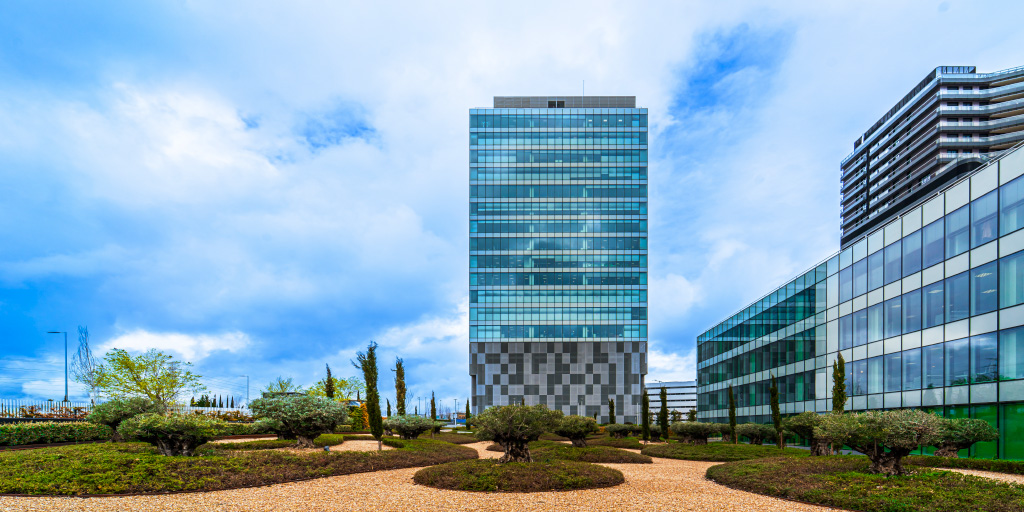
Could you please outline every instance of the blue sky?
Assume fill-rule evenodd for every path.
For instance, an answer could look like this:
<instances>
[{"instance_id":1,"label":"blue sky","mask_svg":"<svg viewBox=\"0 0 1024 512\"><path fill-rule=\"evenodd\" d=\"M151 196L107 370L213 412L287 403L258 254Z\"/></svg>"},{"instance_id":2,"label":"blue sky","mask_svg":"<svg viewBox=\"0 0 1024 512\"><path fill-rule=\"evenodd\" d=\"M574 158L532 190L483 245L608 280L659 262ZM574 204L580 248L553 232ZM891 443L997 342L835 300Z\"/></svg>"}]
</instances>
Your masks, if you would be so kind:
<instances>
[{"instance_id":1,"label":"blue sky","mask_svg":"<svg viewBox=\"0 0 1024 512\"><path fill-rule=\"evenodd\" d=\"M0 7L0 359L0 397L61 397L63 389L62 339L44 332L89 326L95 348L161 349L194 363L212 392L243 396L248 374L253 392L280 374L307 385L322 377L324 362L342 374L356 374L348 361L372 339L380 343L382 360L405 357L412 397L435 393L446 402L467 397L467 108L490 105L493 95L576 94L585 79L588 95L633 95L651 111L650 380L693 378L695 336L838 248L838 165L856 138L936 65L974 65L987 72L1024 64L1024 35L1016 24L1024 10L1017 2L729 2L710 2L534 4L515 9L478 4L379 6L369 3L176 2L25 3ZM393 392L387 372L382 372L385 397Z\"/></svg>"}]
</instances>

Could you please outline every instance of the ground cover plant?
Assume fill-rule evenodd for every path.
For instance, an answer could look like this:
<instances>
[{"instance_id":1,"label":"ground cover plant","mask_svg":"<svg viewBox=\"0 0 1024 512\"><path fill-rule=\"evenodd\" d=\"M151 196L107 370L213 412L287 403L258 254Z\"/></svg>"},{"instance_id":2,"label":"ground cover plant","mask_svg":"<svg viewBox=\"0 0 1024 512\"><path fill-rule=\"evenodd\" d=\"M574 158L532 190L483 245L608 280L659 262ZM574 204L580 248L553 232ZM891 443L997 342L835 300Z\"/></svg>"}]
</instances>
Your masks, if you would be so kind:
<instances>
[{"instance_id":1,"label":"ground cover plant","mask_svg":"<svg viewBox=\"0 0 1024 512\"><path fill-rule=\"evenodd\" d=\"M419 470L414 476L414 481L419 484L439 488L472 491L507 492L533 492L557 490L570 490L613 486L625 482L622 473L617 470L590 463L559 460L526 463L514 462L502 463L492 460L467 460L438 465Z\"/></svg>"},{"instance_id":2,"label":"ground cover plant","mask_svg":"<svg viewBox=\"0 0 1024 512\"><path fill-rule=\"evenodd\" d=\"M0 446L17 446L22 445L60 443L106 440L112 438L113 432L110 427L86 422L47 422L27 423L0 424Z\"/></svg>"},{"instance_id":3,"label":"ground cover plant","mask_svg":"<svg viewBox=\"0 0 1024 512\"><path fill-rule=\"evenodd\" d=\"M651 445L642 449L641 454L653 457L668 458L686 460L724 462L784 456L789 457L804 457L809 455L809 450L790 448L779 450L775 445L759 445L724 443L714 443L693 445L682 443L668 443L666 444Z\"/></svg>"},{"instance_id":4,"label":"ground cover plant","mask_svg":"<svg viewBox=\"0 0 1024 512\"><path fill-rule=\"evenodd\" d=\"M577 447L558 442L546 441L537 441L530 444L531 453L535 461L540 462L551 460L560 460L577 461L593 463L653 463L652 459L648 456L606 446Z\"/></svg>"},{"instance_id":5,"label":"ground cover plant","mask_svg":"<svg viewBox=\"0 0 1024 512\"><path fill-rule=\"evenodd\" d=\"M997 482L993 480L933 469L910 468L906 476L890 477L869 472L871 461L865 456L831 456L827 457L785 457L740 461L714 466L707 470L707 477L715 482L734 488L757 493L859 511L950 511L959 510L1016 511L1024 507L1024 488Z\"/></svg>"},{"instance_id":6,"label":"ground cover plant","mask_svg":"<svg viewBox=\"0 0 1024 512\"><path fill-rule=\"evenodd\" d=\"M602 437L596 437L588 438L587 443L588 447L593 446L603 446L626 449L634 449L639 450L643 448L644 446L638 438L632 437L622 438L620 439L601 436Z\"/></svg>"},{"instance_id":7,"label":"ground cover plant","mask_svg":"<svg viewBox=\"0 0 1024 512\"><path fill-rule=\"evenodd\" d=\"M315 451L303 453L274 450L203 452L201 457L162 457L155 447L140 443L103 443L20 451L0 452L0 493L47 495L76 495L182 491L211 491L355 473L423 466L476 458L478 454L473 449L439 441L425 440L402 441L386 439L402 446L393 450L378 452Z\"/></svg>"},{"instance_id":8,"label":"ground cover plant","mask_svg":"<svg viewBox=\"0 0 1024 512\"><path fill-rule=\"evenodd\" d=\"M459 434L461 433L453 433L443 432L441 433L433 434L433 439L458 444L467 444L479 442L479 441L473 434L469 433ZM422 434L419 436L425 438L430 438L430 435Z\"/></svg>"},{"instance_id":9,"label":"ground cover plant","mask_svg":"<svg viewBox=\"0 0 1024 512\"><path fill-rule=\"evenodd\" d=\"M933 456L909 456L904 459L904 465L937 468L954 468L996 472L1009 474L1024 475L1024 462L1011 460L956 458Z\"/></svg>"}]
</instances>

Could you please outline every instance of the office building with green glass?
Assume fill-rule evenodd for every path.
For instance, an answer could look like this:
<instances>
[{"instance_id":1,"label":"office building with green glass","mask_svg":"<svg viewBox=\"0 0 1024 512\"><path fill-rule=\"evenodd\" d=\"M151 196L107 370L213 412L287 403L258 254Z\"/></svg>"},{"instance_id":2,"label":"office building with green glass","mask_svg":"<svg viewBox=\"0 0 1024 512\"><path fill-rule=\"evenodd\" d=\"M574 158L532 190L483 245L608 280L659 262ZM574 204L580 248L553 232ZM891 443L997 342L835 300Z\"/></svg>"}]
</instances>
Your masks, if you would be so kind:
<instances>
[{"instance_id":1,"label":"office building with green glass","mask_svg":"<svg viewBox=\"0 0 1024 512\"><path fill-rule=\"evenodd\" d=\"M846 362L847 410L859 411L913 407L931 410L948 417L983 418L999 428L1000 440L974 446L971 456L1024 459L1024 176L1024 148L1019 144L916 203L846 246L843 250L698 337L698 417L705 421L728 421L728 387L734 387L739 421L768 422L770 375L778 377L783 414L831 410L832 365L841 353Z\"/></svg>"},{"instance_id":2,"label":"office building with green glass","mask_svg":"<svg viewBox=\"0 0 1024 512\"><path fill-rule=\"evenodd\" d=\"M490 406L514 403L543 404L568 414L597 415L603 421L609 421L608 399L615 400L617 421L636 421L647 363L647 109L636 108L634 96L512 96L494 98L493 108L469 109L470 251L469 357L473 408L477 413Z\"/></svg>"}]
</instances>

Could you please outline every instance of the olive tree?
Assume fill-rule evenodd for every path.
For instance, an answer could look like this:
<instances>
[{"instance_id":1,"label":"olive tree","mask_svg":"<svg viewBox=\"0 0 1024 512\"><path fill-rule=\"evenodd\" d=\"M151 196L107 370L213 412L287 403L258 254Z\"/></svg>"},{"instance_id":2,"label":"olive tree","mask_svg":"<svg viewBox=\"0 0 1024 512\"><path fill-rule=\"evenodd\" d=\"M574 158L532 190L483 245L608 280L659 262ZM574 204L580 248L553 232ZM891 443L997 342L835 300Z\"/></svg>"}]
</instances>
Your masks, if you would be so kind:
<instances>
[{"instance_id":1,"label":"olive tree","mask_svg":"<svg viewBox=\"0 0 1024 512\"><path fill-rule=\"evenodd\" d=\"M846 445L868 457L871 461L870 472L889 476L907 474L902 465L902 459L920 446L936 444L941 438L942 420L936 415L913 409L901 409L882 412L873 411L855 414L828 414L823 417L819 426L815 428L815 435L839 446Z\"/></svg>"},{"instance_id":2,"label":"olive tree","mask_svg":"<svg viewBox=\"0 0 1024 512\"><path fill-rule=\"evenodd\" d=\"M976 443L994 441L998 438L998 432L990 423L980 419L956 418L954 419L943 419L940 431L939 439L935 444L936 448L935 455L942 457L959 458L959 450L968 449Z\"/></svg>"},{"instance_id":3,"label":"olive tree","mask_svg":"<svg viewBox=\"0 0 1024 512\"><path fill-rule=\"evenodd\" d=\"M502 446L505 452L498 463L513 462L533 462L527 443L538 439L541 434L553 430L562 416L561 411L553 411L542 405L528 406L522 405L492 406L476 416L477 438L483 441L493 441Z\"/></svg>"},{"instance_id":4,"label":"olive tree","mask_svg":"<svg viewBox=\"0 0 1024 512\"><path fill-rule=\"evenodd\" d=\"M383 427L388 430L398 434L403 439L415 439L420 435L435 428L438 422L418 415L396 415L387 419L383 423Z\"/></svg>"},{"instance_id":5,"label":"olive tree","mask_svg":"<svg viewBox=\"0 0 1024 512\"><path fill-rule=\"evenodd\" d=\"M228 426L224 421L203 415L161 414L147 413L134 416L122 422L117 430L124 439L146 442L155 445L161 454L167 456L193 456L197 447L226 432Z\"/></svg>"},{"instance_id":6,"label":"olive tree","mask_svg":"<svg viewBox=\"0 0 1024 512\"><path fill-rule=\"evenodd\" d=\"M628 436L633 436L642 434L642 426L630 424L613 424L605 427L606 432L612 437L617 438L624 438Z\"/></svg>"},{"instance_id":7,"label":"olive tree","mask_svg":"<svg viewBox=\"0 0 1024 512\"><path fill-rule=\"evenodd\" d=\"M750 444L755 445L762 445L765 440L775 439L775 431L773 426L754 423L745 423L736 426L736 436L737 440L740 436L748 438Z\"/></svg>"},{"instance_id":8,"label":"olive tree","mask_svg":"<svg viewBox=\"0 0 1024 512\"><path fill-rule=\"evenodd\" d=\"M593 418L589 417L574 415L569 415L561 418L554 427L553 432L557 435L565 437L569 439L575 447L587 447L586 438L599 430L597 423Z\"/></svg>"},{"instance_id":9,"label":"olive tree","mask_svg":"<svg viewBox=\"0 0 1024 512\"><path fill-rule=\"evenodd\" d=\"M671 425L671 430L684 440L696 445L706 445L708 437L720 433L721 430L719 424L695 422L679 422Z\"/></svg>"},{"instance_id":10,"label":"olive tree","mask_svg":"<svg viewBox=\"0 0 1024 512\"><path fill-rule=\"evenodd\" d=\"M113 399L95 406L87 418L89 422L108 426L114 431L111 441L118 442L124 439L117 430L121 423L126 420L140 414L154 413L161 414L166 411L163 405L141 397L120 399Z\"/></svg>"},{"instance_id":11,"label":"olive tree","mask_svg":"<svg viewBox=\"0 0 1024 512\"><path fill-rule=\"evenodd\" d=\"M312 448L314 439L321 434L332 433L338 424L347 422L347 410L342 404L323 397L307 395L303 396L290 396L263 398L252 401L250 408L258 418L267 418L278 423L281 432L295 435L298 447Z\"/></svg>"},{"instance_id":12,"label":"olive tree","mask_svg":"<svg viewBox=\"0 0 1024 512\"><path fill-rule=\"evenodd\" d=\"M814 430L821 422L822 415L808 411L789 417L784 421L786 429L803 438L807 439L809 443L812 456L821 456L828 455L830 450L827 444L820 438L815 435Z\"/></svg>"}]
</instances>

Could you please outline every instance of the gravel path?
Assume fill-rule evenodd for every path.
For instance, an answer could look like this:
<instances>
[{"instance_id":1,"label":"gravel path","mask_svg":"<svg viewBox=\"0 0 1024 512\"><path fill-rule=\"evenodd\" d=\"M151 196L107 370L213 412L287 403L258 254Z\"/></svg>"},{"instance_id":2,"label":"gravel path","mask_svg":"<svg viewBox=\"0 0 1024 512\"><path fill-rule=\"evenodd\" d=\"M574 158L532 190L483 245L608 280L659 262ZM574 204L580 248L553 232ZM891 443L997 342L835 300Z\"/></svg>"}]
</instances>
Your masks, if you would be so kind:
<instances>
[{"instance_id":1,"label":"gravel path","mask_svg":"<svg viewBox=\"0 0 1024 512\"><path fill-rule=\"evenodd\" d=\"M432 510L486 511L499 510L524 511L654 511L821 511L830 509L791 502L730 489L704 479L705 470L714 463L655 458L654 464L606 464L623 472L627 482L617 487L579 491L520 494L494 494L439 490L414 484L411 479L417 468L348 475L258 488L158 496L108 498L26 498L0 497L0 511L105 511L120 510L143 511L344 511L397 511ZM487 442L467 445L477 449L481 457L497 457L501 454L486 451Z\"/></svg>"}]
</instances>

